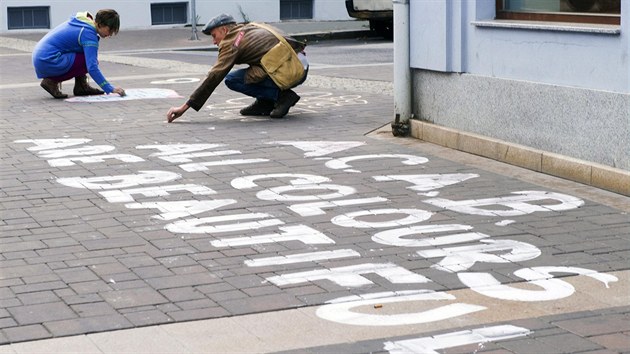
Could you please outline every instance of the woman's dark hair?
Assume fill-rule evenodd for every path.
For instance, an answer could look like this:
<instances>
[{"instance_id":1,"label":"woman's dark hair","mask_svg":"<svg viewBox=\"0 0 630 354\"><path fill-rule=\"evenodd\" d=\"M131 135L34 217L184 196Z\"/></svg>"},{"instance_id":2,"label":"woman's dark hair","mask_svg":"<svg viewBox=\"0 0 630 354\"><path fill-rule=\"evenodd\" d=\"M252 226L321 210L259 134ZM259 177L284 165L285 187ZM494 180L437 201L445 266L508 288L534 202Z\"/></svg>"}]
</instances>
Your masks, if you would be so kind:
<instances>
[{"instance_id":1,"label":"woman's dark hair","mask_svg":"<svg viewBox=\"0 0 630 354\"><path fill-rule=\"evenodd\" d=\"M102 9L97 12L95 19L95 23L109 27L111 34L114 35L119 32L120 23L120 19L118 14L115 10L111 9Z\"/></svg>"}]
</instances>

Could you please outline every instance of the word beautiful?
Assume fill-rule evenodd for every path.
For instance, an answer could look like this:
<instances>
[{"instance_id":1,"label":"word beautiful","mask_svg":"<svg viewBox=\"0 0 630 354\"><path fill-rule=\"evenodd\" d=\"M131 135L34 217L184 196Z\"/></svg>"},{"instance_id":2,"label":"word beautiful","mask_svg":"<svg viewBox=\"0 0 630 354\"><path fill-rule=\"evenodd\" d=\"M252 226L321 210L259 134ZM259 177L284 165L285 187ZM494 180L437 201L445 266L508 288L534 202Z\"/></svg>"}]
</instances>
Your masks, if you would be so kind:
<instances>
[{"instance_id":1,"label":"word beautiful","mask_svg":"<svg viewBox=\"0 0 630 354\"><path fill-rule=\"evenodd\" d=\"M334 225L345 228L374 229L373 241L384 245L417 248L416 255L426 258L442 258L433 268L456 275L463 284L476 292L495 299L518 301L548 301L570 296L575 290L571 284L554 277L553 273L569 273L587 276L605 283L617 281L617 277L582 268L546 266L518 269L513 274L536 287L532 290L501 284L491 273L467 271L477 262L517 264L541 256L541 251L532 244L506 239L492 240L490 235L471 231L474 226L458 224L417 225L431 218L432 212L415 208L382 208L356 211L333 216L330 220ZM56 182L69 187L95 190L110 203L123 203L129 209L156 209L159 213L152 218L170 222L164 227L173 233L186 234L212 234L211 246L219 248L298 241L306 245L335 244L333 239L306 224L289 225L267 213L250 213L200 217L196 216L238 203L235 199L209 199L218 192L204 185L174 183L181 175L171 171L149 170L127 175L58 178ZM410 174L371 176L377 182L406 182L410 184L407 188L427 197L424 203L464 214L488 217L513 217L539 212L555 212L578 208L584 201L568 195L542 191L517 191L508 196L471 200L452 200L435 198L438 189L480 176L476 174ZM294 173L246 175L232 179L231 186L240 191L255 190L257 199L287 203L289 210L303 218L326 214L337 207L371 205L389 201L383 197L349 198L358 192L351 186L335 184L325 176ZM487 309L482 306L460 303L453 303L420 313L387 315L359 314L349 311L355 307L367 304L412 301L456 300L452 294L423 289L346 297L333 300L318 309L318 316L329 320L348 324L381 326L433 322ZM432 282L428 278L390 262L367 262L360 264L269 276L266 280L280 287L325 279L344 287L354 288L372 284L363 274L374 273L395 284L420 284ZM90 139L34 139L15 142L36 144L28 149L47 159L50 166L59 167L102 162L113 159L128 163L145 161L143 157L127 154L107 154L116 148L109 145L86 145ZM154 150L149 156L176 164L184 171L206 171L209 167L265 163L270 160L262 158L238 159L218 159L225 156L242 154L237 150L219 150L223 144L137 145L136 150ZM305 156L322 160L327 168L359 174L349 163L362 160L395 159L408 166L423 164L430 160L420 156L397 154L359 155L325 159L321 157L365 144L361 142L331 142L277 141L268 144L291 146L305 151ZM321 260L361 257L353 248L247 260L243 263L249 267L267 266ZM203 198L173 201L164 200L173 192L186 192ZM289 181L286 185L264 188L257 184L260 180ZM220 237L229 232L252 235L237 237ZM267 233L256 230L277 227L279 232ZM136 201L135 196L142 196L156 201ZM368 221L375 216L383 216L379 220L391 218L386 221ZM212 159L194 163L194 159Z\"/></svg>"}]
</instances>

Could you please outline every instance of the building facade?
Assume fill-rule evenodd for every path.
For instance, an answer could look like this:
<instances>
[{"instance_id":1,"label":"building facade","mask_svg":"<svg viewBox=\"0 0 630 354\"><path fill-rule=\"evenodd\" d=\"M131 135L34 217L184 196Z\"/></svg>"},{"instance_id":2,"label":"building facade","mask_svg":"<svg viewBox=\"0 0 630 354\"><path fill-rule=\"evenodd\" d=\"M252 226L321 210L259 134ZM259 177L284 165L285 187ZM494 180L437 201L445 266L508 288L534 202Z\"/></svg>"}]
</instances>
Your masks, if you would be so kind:
<instances>
[{"instance_id":1,"label":"building facade","mask_svg":"<svg viewBox=\"0 0 630 354\"><path fill-rule=\"evenodd\" d=\"M409 0L409 22L412 110L415 117L439 126L472 133L615 168L630 172L630 1L596 0L490 0L462 1L458 0L428 1Z\"/></svg>"},{"instance_id":2,"label":"building facade","mask_svg":"<svg viewBox=\"0 0 630 354\"><path fill-rule=\"evenodd\" d=\"M52 28L65 21L72 15L79 11L89 11L94 13L102 8L113 8L121 15L121 29L140 29L158 26L180 26L192 23L192 6L194 2L197 24L204 24L211 18L221 13L230 13L239 21L251 21L278 22L288 20L313 20L318 21L349 20L343 0L251 0L229 1L205 0L186 1L170 0L114 0L106 1L84 0L80 1L22 0L3 0L0 4L0 32L23 30L44 30Z\"/></svg>"}]
</instances>

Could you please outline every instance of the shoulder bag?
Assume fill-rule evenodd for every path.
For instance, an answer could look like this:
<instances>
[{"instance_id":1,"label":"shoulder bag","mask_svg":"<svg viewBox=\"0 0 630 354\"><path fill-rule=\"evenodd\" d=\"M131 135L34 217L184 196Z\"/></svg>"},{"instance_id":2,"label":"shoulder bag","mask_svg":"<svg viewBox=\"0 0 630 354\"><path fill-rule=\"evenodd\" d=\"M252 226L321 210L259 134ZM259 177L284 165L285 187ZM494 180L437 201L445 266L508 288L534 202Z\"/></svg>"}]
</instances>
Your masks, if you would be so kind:
<instances>
[{"instance_id":1,"label":"shoulder bag","mask_svg":"<svg viewBox=\"0 0 630 354\"><path fill-rule=\"evenodd\" d=\"M295 86L304 76L304 68L295 51L282 35L278 34L271 26L259 23L251 23L254 25L266 29L278 38L281 41L276 45L263 56L261 60L261 65L277 86L282 90L286 90Z\"/></svg>"}]
</instances>

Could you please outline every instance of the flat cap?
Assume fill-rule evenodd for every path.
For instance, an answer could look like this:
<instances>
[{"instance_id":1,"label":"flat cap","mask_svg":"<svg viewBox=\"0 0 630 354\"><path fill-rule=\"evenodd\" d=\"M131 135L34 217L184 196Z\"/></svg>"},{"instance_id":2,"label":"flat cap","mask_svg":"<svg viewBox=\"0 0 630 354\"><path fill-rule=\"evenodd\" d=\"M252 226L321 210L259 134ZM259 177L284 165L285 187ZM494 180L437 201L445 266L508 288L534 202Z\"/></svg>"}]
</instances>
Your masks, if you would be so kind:
<instances>
[{"instance_id":1,"label":"flat cap","mask_svg":"<svg viewBox=\"0 0 630 354\"><path fill-rule=\"evenodd\" d=\"M210 33L214 28L228 24L231 24L236 23L236 20L230 15L223 13L213 18L206 24L202 30L203 34L210 35Z\"/></svg>"}]
</instances>

